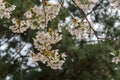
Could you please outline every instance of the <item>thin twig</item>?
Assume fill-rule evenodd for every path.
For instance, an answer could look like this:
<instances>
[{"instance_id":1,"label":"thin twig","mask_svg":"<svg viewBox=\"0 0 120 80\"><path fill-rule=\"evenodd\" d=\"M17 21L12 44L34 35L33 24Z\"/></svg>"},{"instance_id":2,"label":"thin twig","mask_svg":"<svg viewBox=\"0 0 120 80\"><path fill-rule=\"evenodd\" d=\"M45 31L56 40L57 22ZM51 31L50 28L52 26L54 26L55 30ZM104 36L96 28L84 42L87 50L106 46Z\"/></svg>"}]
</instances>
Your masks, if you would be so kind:
<instances>
[{"instance_id":1,"label":"thin twig","mask_svg":"<svg viewBox=\"0 0 120 80\"><path fill-rule=\"evenodd\" d=\"M20 40L20 48L18 52L18 53L21 57L20 51L21 53L22 48L21 50L22 45L21 32L20 33L21 30L20 25L21 27L20 22L20 17L19 20L19 28ZM20 60L20 80L23 80L22 67L22 60ZM23 5L23 1L25 0L21 0L20 9L21 13L22 11L21 9Z\"/></svg>"},{"instance_id":2,"label":"thin twig","mask_svg":"<svg viewBox=\"0 0 120 80\"><path fill-rule=\"evenodd\" d=\"M73 16L68 9L63 6L64 2L65 1L62 1L58 0L58 1L61 6L72 18L73 20L74 18Z\"/></svg>"},{"instance_id":3,"label":"thin twig","mask_svg":"<svg viewBox=\"0 0 120 80\"><path fill-rule=\"evenodd\" d=\"M45 3L46 3L45 0L42 0L43 8L44 15L45 19L44 17L45 21L45 27L47 27L47 21L46 17L47 13L46 15Z\"/></svg>"}]
</instances>

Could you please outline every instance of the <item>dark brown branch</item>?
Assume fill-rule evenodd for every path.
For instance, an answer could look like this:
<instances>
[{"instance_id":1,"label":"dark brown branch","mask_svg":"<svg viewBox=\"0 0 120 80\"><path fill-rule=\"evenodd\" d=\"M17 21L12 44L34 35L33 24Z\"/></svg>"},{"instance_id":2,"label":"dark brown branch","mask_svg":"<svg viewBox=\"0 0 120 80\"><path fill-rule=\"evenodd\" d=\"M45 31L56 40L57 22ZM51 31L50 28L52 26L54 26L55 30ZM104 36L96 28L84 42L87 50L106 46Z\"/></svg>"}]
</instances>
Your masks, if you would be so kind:
<instances>
[{"instance_id":1,"label":"dark brown branch","mask_svg":"<svg viewBox=\"0 0 120 80\"><path fill-rule=\"evenodd\" d=\"M45 20L45 27L47 27L47 23L46 12L45 5L46 7L45 2L46 4L45 0L42 0L43 8Z\"/></svg>"}]
</instances>

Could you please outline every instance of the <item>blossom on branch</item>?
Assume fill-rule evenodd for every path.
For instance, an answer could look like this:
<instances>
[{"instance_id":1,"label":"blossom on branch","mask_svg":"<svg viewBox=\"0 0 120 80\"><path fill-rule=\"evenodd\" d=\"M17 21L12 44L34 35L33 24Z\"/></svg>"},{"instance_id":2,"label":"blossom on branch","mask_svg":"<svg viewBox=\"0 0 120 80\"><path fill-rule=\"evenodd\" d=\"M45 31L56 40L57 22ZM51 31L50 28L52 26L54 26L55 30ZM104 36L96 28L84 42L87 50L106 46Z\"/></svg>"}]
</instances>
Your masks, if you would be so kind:
<instances>
[{"instance_id":1,"label":"blossom on branch","mask_svg":"<svg viewBox=\"0 0 120 80\"><path fill-rule=\"evenodd\" d=\"M6 7L6 2L1 1L0 4L0 17L1 19L4 18L10 19L12 12L13 11L15 10L16 6L14 5L9 6L11 7Z\"/></svg>"},{"instance_id":2,"label":"blossom on branch","mask_svg":"<svg viewBox=\"0 0 120 80\"><path fill-rule=\"evenodd\" d=\"M32 52L30 52L31 56L35 62L37 61L41 61L43 63L48 65L46 66L49 66L53 69L61 69L63 64L65 61L66 56L65 53L60 53L62 54L57 53L60 51L58 49L52 50L52 48L51 44L55 44L61 40L62 39L62 35L59 34L59 30L56 30L52 32L48 31L48 32L41 31L43 32L37 32L37 35L35 39L32 40L34 40L34 44L35 48L39 51L37 54L35 54Z\"/></svg>"},{"instance_id":3,"label":"blossom on branch","mask_svg":"<svg viewBox=\"0 0 120 80\"><path fill-rule=\"evenodd\" d=\"M41 52L40 54L40 52L36 54L31 51L30 54L32 58L35 62L40 61L45 64L48 64L46 65L52 68L50 69L55 69L53 70L58 69L62 69L62 66L65 61L65 58L68 57L64 54L66 53L62 53L60 54L59 55L58 50L45 50L47 51L43 51L43 53Z\"/></svg>"},{"instance_id":4,"label":"blossom on branch","mask_svg":"<svg viewBox=\"0 0 120 80\"><path fill-rule=\"evenodd\" d=\"M72 0L75 2L75 6L77 3L77 6L84 10L90 10L94 7L94 3L95 3L99 0Z\"/></svg>"},{"instance_id":5,"label":"blossom on branch","mask_svg":"<svg viewBox=\"0 0 120 80\"><path fill-rule=\"evenodd\" d=\"M10 29L15 33L22 33L28 29L28 28L33 29L42 29L42 30L46 28L48 23L48 21L49 21L56 17L58 14L60 10L60 7L62 7L58 4L50 4L52 5L47 5L43 6L43 5L40 6L34 5L34 7L29 10L28 11L24 13L24 15L26 19L25 20L21 20L17 21L19 20L16 21L15 19L14 23L12 20L13 24L13 25L8 28ZM23 23L25 24L22 24Z\"/></svg>"}]
</instances>

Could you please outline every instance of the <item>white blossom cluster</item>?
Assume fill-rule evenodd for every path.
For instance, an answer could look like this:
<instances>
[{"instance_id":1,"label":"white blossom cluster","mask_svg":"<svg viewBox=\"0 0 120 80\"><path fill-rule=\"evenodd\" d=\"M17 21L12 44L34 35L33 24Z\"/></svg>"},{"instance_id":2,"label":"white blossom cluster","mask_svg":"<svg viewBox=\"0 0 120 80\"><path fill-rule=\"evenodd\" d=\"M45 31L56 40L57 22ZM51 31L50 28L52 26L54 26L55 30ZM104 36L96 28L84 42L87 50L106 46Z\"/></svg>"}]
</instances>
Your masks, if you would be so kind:
<instances>
[{"instance_id":1,"label":"white blossom cluster","mask_svg":"<svg viewBox=\"0 0 120 80\"><path fill-rule=\"evenodd\" d=\"M86 34L90 33L91 32L89 26L89 25L86 20L81 21L83 22L79 21L79 19L74 19L71 21L69 22L72 22L69 27L66 27L66 30L74 37L76 37L74 38L78 41L82 41L80 40L85 39Z\"/></svg>"},{"instance_id":2,"label":"white blossom cluster","mask_svg":"<svg viewBox=\"0 0 120 80\"><path fill-rule=\"evenodd\" d=\"M35 19L31 20L33 19L29 20L30 19L26 20L21 20L14 18L12 20L13 25L12 25L8 28L13 31L11 32L17 33L21 33L25 32L28 28L33 29L39 29L39 28L35 23L39 22Z\"/></svg>"},{"instance_id":3,"label":"white blossom cluster","mask_svg":"<svg viewBox=\"0 0 120 80\"><path fill-rule=\"evenodd\" d=\"M43 32L37 32L37 35L35 39L34 40L34 44L35 48L39 51L37 54L35 54L32 52L30 52L31 56L32 57L34 61L40 61L45 64L47 64L47 66L49 66L53 69L61 69L63 64L65 61L65 57L66 57L65 53L60 53L62 54L57 53L60 51L58 49L52 50L52 48L51 44L55 44L61 40L62 39L62 35L59 34L59 30L55 30L54 32L50 31L46 32L42 31Z\"/></svg>"},{"instance_id":4,"label":"white blossom cluster","mask_svg":"<svg viewBox=\"0 0 120 80\"><path fill-rule=\"evenodd\" d=\"M48 5L44 5L46 6L41 5L43 6L38 6L36 5L28 11L24 13L24 15L26 18L26 19L21 21L19 20L18 22L18 19L13 19L13 25L11 26L10 27L11 30L16 33L22 33L28 29L28 28L33 29L45 29L47 27L48 21L49 21L54 18L58 15L60 9L60 5L58 4L50 4Z\"/></svg>"},{"instance_id":5,"label":"white blossom cluster","mask_svg":"<svg viewBox=\"0 0 120 80\"><path fill-rule=\"evenodd\" d=\"M116 8L120 9L120 0L109 0L110 4L110 5L112 8Z\"/></svg>"},{"instance_id":6,"label":"white blossom cluster","mask_svg":"<svg viewBox=\"0 0 120 80\"><path fill-rule=\"evenodd\" d=\"M120 57L117 56L117 57L112 58L112 62L116 64L118 64L120 61Z\"/></svg>"},{"instance_id":7,"label":"white blossom cluster","mask_svg":"<svg viewBox=\"0 0 120 80\"><path fill-rule=\"evenodd\" d=\"M12 21L13 25L8 28L10 29L15 33L22 33L28 29L29 28L26 23L25 20L21 20L21 21L18 19L13 18Z\"/></svg>"},{"instance_id":8,"label":"white blossom cluster","mask_svg":"<svg viewBox=\"0 0 120 80\"><path fill-rule=\"evenodd\" d=\"M81 9L86 10L90 10L95 6L93 4L97 2L99 0L74 0L75 2Z\"/></svg>"},{"instance_id":9,"label":"white blossom cluster","mask_svg":"<svg viewBox=\"0 0 120 80\"><path fill-rule=\"evenodd\" d=\"M12 13L13 9L14 11L16 6L14 5L9 6L11 7L6 7L6 2L2 1L0 3L0 17L1 19L4 18L10 19L10 17Z\"/></svg>"},{"instance_id":10,"label":"white blossom cluster","mask_svg":"<svg viewBox=\"0 0 120 80\"><path fill-rule=\"evenodd\" d=\"M118 56L116 55L117 51L111 52L109 53L113 56L112 61L113 63L118 64L120 61L120 54L119 56L120 52L120 49L118 52Z\"/></svg>"},{"instance_id":11,"label":"white blossom cluster","mask_svg":"<svg viewBox=\"0 0 120 80\"><path fill-rule=\"evenodd\" d=\"M62 40L62 35L60 34L61 30L61 29L59 26L58 29L53 30L49 29L48 30L46 29L48 22L49 21L56 17L58 14L60 10L60 7L62 7L58 4L49 4L48 2L44 2L46 3L40 6L35 5L35 6L26 12L24 14L25 19L22 20L14 18L12 20L13 25L8 28L10 29L15 33L22 33L28 29L28 28L32 29L36 29L39 30L37 33L35 38L33 38L35 48L37 49L38 53L36 54L33 52L32 51L30 52L31 56L36 63L36 61L40 61L45 64L46 64L52 68L53 69L61 69L63 64L65 61L66 56L65 53L58 54L59 50L59 49L52 50L54 49L52 49L52 45L56 44L57 43Z\"/></svg>"},{"instance_id":12,"label":"white blossom cluster","mask_svg":"<svg viewBox=\"0 0 120 80\"><path fill-rule=\"evenodd\" d=\"M32 58L35 62L40 61L45 64L47 64L47 66L52 67L50 68L55 70L56 69L62 69L62 66L65 61L66 55L64 53L60 54L59 55L58 50L52 50L50 51L46 51L46 53L42 54L40 52L36 54L38 55L34 54L36 53L30 52ZM44 55L45 54L47 55Z\"/></svg>"},{"instance_id":13,"label":"white blossom cluster","mask_svg":"<svg viewBox=\"0 0 120 80\"><path fill-rule=\"evenodd\" d=\"M62 35L59 34L58 31L51 32L53 31L49 32L41 31L43 32L37 32L36 39L33 39L34 41L35 48L40 51L46 49L51 50L51 46L49 45L54 44L55 44L61 40L62 40Z\"/></svg>"}]
</instances>

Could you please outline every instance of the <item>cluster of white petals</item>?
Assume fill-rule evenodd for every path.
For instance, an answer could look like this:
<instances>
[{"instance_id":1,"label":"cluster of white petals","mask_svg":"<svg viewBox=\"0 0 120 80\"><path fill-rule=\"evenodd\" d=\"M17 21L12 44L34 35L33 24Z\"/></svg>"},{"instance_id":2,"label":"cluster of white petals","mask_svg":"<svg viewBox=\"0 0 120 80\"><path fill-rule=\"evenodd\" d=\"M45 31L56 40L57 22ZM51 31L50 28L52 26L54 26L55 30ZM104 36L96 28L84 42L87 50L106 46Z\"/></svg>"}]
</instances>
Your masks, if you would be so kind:
<instances>
[{"instance_id":1,"label":"cluster of white petals","mask_svg":"<svg viewBox=\"0 0 120 80\"><path fill-rule=\"evenodd\" d=\"M116 64L118 64L120 61L120 57L117 56L117 57L112 58L112 62Z\"/></svg>"},{"instance_id":2,"label":"cluster of white petals","mask_svg":"<svg viewBox=\"0 0 120 80\"><path fill-rule=\"evenodd\" d=\"M37 33L36 38L34 40L34 44L36 49L40 51L43 50L47 49L48 50L52 49L51 48L50 44L51 46L51 44L55 44L61 40L62 40L62 35L59 34L58 30L54 31L53 33L53 31L45 32L46 31L38 32Z\"/></svg>"},{"instance_id":3,"label":"cluster of white petals","mask_svg":"<svg viewBox=\"0 0 120 80\"><path fill-rule=\"evenodd\" d=\"M117 51L111 52L109 53L113 56L112 61L113 63L118 64L120 61L120 54L119 56L120 52L120 49L118 52L118 56L116 55Z\"/></svg>"},{"instance_id":4,"label":"cluster of white petals","mask_svg":"<svg viewBox=\"0 0 120 80\"><path fill-rule=\"evenodd\" d=\"M87 34L91 32L90 31L89 25L86 20L81 21L83 22L79 21L79 19L74 19L70 22L72 22L69 27L66 27L66 30L74 37L76 37L74 38L78 41L80 41L85 38L86 32Z\"/></svg>"},{"instance_id":5,"label":"cluster of white petals","mask_svg":"<svg viewBox=\"0 0 120 80\"><path fill-rule=\"evenodd\" d=\"M8 28L10 29L15 33L22 33L28 29L30 27L26 26L26 21L25 20L21 20L21 21L18 19L13 18L12 21L13 25Z\"/></svg>"},{"instance_id":6,"label":"cluster of white petals","mask_svg":"<svg viewBox=\"0 0 120 80\"><path fill-rule=\"evenodd\" d=\"M4 18L10 19L10 17L12 13L13 9L14 11L16 6L14 5L9 6L11 7L6 7L6 3L3 1L1 1L0 4L0 17L1 19Z\"/></svg>"},{"instance_id":7,"label":"cluster of white petals","mask_svg":"<svg viewBox=\"0 0 120 80\"><path fill-rule=\"evenodd\" d=\"M50 69L62 69L62 66L65 61L66 56L65 53L63 53L59 54L58 51L60 50L55 49L57 50L46 50L42 52L40 52L36 54L31 51L30 53L32 58L35 62L40 61L45 64L48 64L46 65L52 68Z\"/></svg>"},{"instance_id":8,"label":"cluster of white petals","mask_svg":"<svg viewBox=\"0 0 120 80\"><path fill-rule=\"evenodd\" d=\"M120 0L109 0L110 4L110 5L112 8L116 8L120 9Z\"/></svg>"},{"instance_id":9,"label":"cluster of white petals","mask_svg":"<svg viewBox=\"0 0 120 80\"><path fill-rule=\"evenodd\" d=\"M87 9L91 10L94 6L94 2L95 3L99 0L74 0L74 1L77 5L78 6L82 9L85 10L89 10Z\"/></svg>"},{"instance_id":10,"label":"cluster of white petals","mask_svg":"<svg viewBox=\"0 0 120 80\"><path fill-rule=\"evenodd\" d=\"M44 6L42 5L43 6L39 6L35 5L30 11L28 11L24 14L26 18L32 18L32 19L31 19L33 23L37 23L37 27L38 26L37 28L41 28L44 29L46 26L48 22L49 21L57 16L60 10L60 5L58 4L51 4L47 5ZM34 16L35 17L34 20L32 17Z\"/></svg>"},{"instance_id":11,"label":"cluster of white petals","mask_svg":"<svg viewBox=\"0 0 120 80\"><path fill-rule=\"evenodd\" d=\"M21 33L25 32L28 28L31 29L35 29L40 30L37 33L35 38L33 38L34 45L38 52L36 55L34 52L30 51L32 52L30 52L31 56L35 62L37 61L41 61L43 63L48 65L46 66L50 66L53 69L61 69L63 64L65 61L66 56L65 53L58 54L59 50L60 49L53 49L52 46L53 45L57 43L62 40L62 35L59 33L62 31L60 27L57 27L59 28L54 30L48 29L48 30L46 29L48 22L49 21L56 17L59 13L60 9L61 6L58 4L51 4L46 1L45 2L43 5L39 6L36 5L32 8L26 12L24 13L25 19L20 20L20 19L13 18L12 21L13 25L8 28L10 29L15 33Z\"/></svg>"},{"instance_id":12,"label":"cluster of white petals","mask_svg":"<svg viewBox=\"0 0 120 80\"><path fill-rule=\"evenodd\" d=\"M62 41L62 35L60 35L59 31L61 30L55 30L54 32L52 31L44 32L46 31L37 32L36 38L34 40L34 44L35 48L40 52L36 54L35 54L32 52L30 53L32 58L33 58L34 61L40 61L45 64L46 64L52 68L53 69L61 69L63 64L65 61L65 57L66 57L65 53L60 53L62 54L57 53L60 51L58 49L52 50L52 48L51 44L55 44L59 42L61 39Z\"/></svg>"},{"instance_id":13,"label":"cluster of white petals","mask_svg":"<svg viewBox=\"0 0 120 80\"><path fill-rule=\"evenodd\" d=\"M57 16L60 10L60 7L62 7L58 4L51 4L46 2L47 5L43 5L39 6L36 5L32 8L26 12L25 11L24 15L26 19L21 21L19 19L19 24L18 21L15 21L15 24L13 20L13 25L11 26L10 27L11 30L16 33L22 33L28 29L28 28L33 29L45 29L47 27L48 21L49 21ZM23 22L26 24L21 24L21 22Z\"/></svg>"},{"instance_id":14,"label":"cluster of white petals","mask_svg":"<svg viewBox=\"0 0 120 80\"><path fill-rule=\"evenodd\" d=\"M37 26L37 25L33 24L38 21L36 19L36 22L34 18L34 20L21 20L14 18L12 20L13 25L12 25L8 28L13 31L11 32L17 33L21 33L25 32L28 28L33 29L38 29Z\"/></svg>"}]
</instances>

